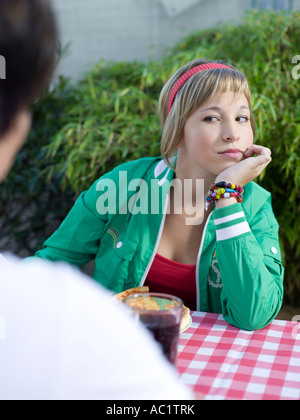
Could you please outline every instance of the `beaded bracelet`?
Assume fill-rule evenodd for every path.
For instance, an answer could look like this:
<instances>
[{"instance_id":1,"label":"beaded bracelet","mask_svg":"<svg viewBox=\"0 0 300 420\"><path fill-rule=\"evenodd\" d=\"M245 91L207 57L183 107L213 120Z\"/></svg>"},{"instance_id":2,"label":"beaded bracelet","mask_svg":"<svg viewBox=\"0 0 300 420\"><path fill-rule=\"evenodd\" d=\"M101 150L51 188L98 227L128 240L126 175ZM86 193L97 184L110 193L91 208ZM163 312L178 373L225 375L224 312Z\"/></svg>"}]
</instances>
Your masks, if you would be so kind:
<instances>
[{"instance_id":1,"label":"beaded bracelet","mask_svg":"<svg viewBox=\"0 0 300 420\"><path fill-rule=\"evenodd\" d=\"M214 208L218 200L223 198L227 199L232 197L236 198L238 203L242 203L243 201L243 197L244 189L240 186L235 185L235 184L223 182L219 182L219 183L212 184L209 190L208 195L206 198L206 211L211 203Z\"/></svg>"}]
</instances>

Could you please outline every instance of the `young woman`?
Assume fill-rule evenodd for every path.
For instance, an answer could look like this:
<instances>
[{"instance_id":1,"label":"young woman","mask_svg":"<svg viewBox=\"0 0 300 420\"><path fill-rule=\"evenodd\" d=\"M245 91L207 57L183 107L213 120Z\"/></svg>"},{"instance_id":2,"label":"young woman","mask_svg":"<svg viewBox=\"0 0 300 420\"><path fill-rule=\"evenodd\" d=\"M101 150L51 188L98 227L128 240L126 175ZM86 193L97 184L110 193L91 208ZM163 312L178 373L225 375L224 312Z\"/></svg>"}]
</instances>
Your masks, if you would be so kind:
<instances>
[{"instance_id":1,"label":"young woman","mask_svg":"<svg viewBox=\"0 0 300 420\"><path fill-rule=\"evenodd\" d=\"M163 131L161 146L162 158L147 158L124 164L107 174L81 195L65 220L36 256L54 261L63 260L80 267L91 260L95 260L94 278L109 289L119 292L132 287L148 285L151 291L167 292L181 297L186 305L193 309L223 314L228 322L240 328L251 330L263 328L271 322L280 310L283 296L283 270L278 239L278 225L272 210L270 194L253 181L271 161L271 150L253 144L255 129L249 86L244 75L230 66L208 60L198 59L182 67L166 84L161 93L159 107Z\"/></svg>"}]
</instances>

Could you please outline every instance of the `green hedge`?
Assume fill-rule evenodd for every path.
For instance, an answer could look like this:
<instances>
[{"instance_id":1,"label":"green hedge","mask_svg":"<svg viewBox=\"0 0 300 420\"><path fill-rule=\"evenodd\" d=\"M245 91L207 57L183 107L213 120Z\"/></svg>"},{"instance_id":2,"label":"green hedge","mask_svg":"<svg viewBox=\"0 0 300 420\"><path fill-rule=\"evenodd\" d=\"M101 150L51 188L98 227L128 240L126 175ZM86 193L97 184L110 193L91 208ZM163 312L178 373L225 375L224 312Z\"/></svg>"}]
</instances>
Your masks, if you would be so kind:
<instances>
[{"instance_id":1,"label":"green hedge","mask_svg":"<svg viewBox=\"0 0 300 420\"><path fill-rule=\"evenodd\" d=\"M280 234L286 273L286 301L291 304L300 304L300 160L299 156L300 122L300 103L299 99L300 81L292 79L292 58L300 53L300 13L294 12L289 14L264 11L252 11L247 14L238 25L232 23L192 34L165 54L160 60L142 64L137 62L127 63L111 63L101 62L74 87L62 79L53 92L35 107L36 116L33 131L23 155L34 153L29 170L20 163L1 194L10 191L16 177L27 186L31 186L32 195L42 188L54 188L62 198L61 191L77 194L90 186L93 181L120 163L145 156L158 156L161 132L157 110L157 100L163 84L182 65L198 56L224 60L235 65L245 73L251 85L254 110L257 122L257 142L272 148L273 162L257 181L273 193L274 209L281 227Z\"/></svg>"}]
</instances>

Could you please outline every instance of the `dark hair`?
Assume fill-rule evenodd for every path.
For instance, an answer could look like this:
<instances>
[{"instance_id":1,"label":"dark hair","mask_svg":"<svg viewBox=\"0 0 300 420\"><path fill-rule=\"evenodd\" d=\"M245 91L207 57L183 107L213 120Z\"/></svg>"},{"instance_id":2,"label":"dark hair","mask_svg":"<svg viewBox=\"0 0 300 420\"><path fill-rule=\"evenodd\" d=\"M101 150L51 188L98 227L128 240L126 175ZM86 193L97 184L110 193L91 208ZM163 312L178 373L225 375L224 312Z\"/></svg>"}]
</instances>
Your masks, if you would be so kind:
<instances>
[{"instance_id":1,"label":"dark hair","mask_svg":"<svg viewBox=\"0 0 300 420\"><path fill-rule=\"evenodd\" d=\"M6 132L18 111L29 107L49 84L56 63L57 45L57 28L50 1L46 0L0 0L0 56L4 56L6 71L6 79L0 79L0 135Z\"/></svg>"}]
</instances>

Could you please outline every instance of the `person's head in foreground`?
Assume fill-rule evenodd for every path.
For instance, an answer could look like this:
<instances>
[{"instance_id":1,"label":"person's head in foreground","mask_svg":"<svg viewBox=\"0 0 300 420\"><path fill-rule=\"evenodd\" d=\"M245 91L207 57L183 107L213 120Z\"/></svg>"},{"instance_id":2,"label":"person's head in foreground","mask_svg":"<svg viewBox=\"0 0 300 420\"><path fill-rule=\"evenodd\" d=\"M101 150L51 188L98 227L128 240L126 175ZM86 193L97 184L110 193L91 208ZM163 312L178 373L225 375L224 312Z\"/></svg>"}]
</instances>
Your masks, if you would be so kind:
<instances>
[{"instance_id":1,"label":"person's head in foreground","mask_svg":"<svg viewBox=\"0 0 300 420\"><path fill-rule=\"evenodd\" d=\"M22 146L27 136L31 124L30 107L48 85L50 81L56 62L57 52L57 30L54 16L49 0L0 0L0 55L5 58L6 74L6 79L0 80L0 183L5 178L16 155Z\"/></svg>"}]
</instances>

